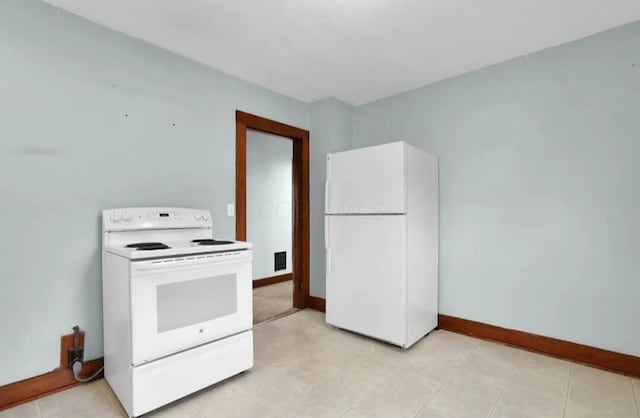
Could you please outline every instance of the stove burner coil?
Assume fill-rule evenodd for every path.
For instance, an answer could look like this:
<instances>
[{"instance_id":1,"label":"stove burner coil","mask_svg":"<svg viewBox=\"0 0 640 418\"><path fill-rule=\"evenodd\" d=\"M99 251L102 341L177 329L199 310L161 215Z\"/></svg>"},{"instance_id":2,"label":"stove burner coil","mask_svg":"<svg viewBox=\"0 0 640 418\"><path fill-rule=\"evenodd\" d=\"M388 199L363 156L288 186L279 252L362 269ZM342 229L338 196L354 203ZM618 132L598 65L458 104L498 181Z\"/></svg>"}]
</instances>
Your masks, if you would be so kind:
<instances>
[{"instance_id":1,"label":"stove burner coil","mask_svg":"<svg viewBox=\"0 0 640 418\"><path fill-rule=\"evenodd\" d=\"M229 241L210 239L197 239L190 242L200 245L219 245L232 244L233 242L234 241Z\"/></svg>"},{"instance_id":2,"label":"stove burner coil","mask_svg":"<svg viewBox=\"0 0 640 418\"><path fill-rule=\"evenodd\" d=\"M172 248L167 245L163 243L159 242L146 242L142 243L135 243L129 244L124 247L129 248L134 248L137 250L147 251L150 250L167 249Z\"/></svg>"}]
</instances>

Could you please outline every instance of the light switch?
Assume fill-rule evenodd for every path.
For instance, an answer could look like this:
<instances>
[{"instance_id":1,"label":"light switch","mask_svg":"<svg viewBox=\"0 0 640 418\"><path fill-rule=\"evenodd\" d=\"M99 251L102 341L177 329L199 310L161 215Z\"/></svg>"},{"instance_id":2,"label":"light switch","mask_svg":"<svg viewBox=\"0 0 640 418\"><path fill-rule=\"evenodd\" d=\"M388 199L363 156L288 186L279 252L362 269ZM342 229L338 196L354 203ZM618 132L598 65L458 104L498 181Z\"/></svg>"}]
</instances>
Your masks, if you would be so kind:
<instances>
[{"instance_id":1,"label":"light switch","mask_svg":"<svg viewBox=\"0 0 640 418\"><path fill-rule=\"evenodd\" d=\"M231 203L227 204L227 214L230 218L231 217L235 216L235 204Z\"/></svg>"}]
</instances>

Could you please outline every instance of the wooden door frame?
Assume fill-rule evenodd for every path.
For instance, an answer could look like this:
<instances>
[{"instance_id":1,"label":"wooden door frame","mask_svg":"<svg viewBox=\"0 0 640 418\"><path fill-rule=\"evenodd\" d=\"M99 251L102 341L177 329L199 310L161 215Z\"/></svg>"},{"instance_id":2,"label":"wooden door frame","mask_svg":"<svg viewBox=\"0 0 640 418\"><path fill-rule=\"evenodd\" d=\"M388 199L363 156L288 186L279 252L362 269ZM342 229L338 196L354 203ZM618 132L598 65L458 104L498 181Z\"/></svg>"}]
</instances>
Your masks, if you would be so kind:
<instances>
[{"instance_id":1,"label":"wooden door frame","mask_svg":"<svg viewBox=\"0 0 640 418\"><path fill-rule=\"evenodd\" d=\"M292 239L293 279L293 307L303 309L307 306L310 296L310 233L309 176L310 169L309 146L309 131L262 117L236 110L236 240L247 240L246 221L246 203L247 133L248 129L291 139L293 143L292 178L293 184L293 235Z\"/></svg>"}]
</instances>

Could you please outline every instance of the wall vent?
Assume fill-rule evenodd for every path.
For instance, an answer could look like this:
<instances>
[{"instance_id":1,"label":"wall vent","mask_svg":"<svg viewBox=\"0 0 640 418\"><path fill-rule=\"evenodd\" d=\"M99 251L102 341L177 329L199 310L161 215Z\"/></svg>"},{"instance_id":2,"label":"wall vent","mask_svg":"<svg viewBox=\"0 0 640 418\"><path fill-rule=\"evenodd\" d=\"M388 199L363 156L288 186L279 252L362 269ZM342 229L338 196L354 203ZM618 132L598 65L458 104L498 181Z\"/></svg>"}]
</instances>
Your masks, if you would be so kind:
<instances>
[{"instance_id":1,"label":"wall vent","mask_svg":"<svg viewBox=\"0 0 640 418\"><path fill-rule=\"evenodd\" d=\"M282 251L284 252L278 252L274 253L274 271L277 271L286 270L287 266L286 265L286 252Z\"/></svg>"}]
</instances>

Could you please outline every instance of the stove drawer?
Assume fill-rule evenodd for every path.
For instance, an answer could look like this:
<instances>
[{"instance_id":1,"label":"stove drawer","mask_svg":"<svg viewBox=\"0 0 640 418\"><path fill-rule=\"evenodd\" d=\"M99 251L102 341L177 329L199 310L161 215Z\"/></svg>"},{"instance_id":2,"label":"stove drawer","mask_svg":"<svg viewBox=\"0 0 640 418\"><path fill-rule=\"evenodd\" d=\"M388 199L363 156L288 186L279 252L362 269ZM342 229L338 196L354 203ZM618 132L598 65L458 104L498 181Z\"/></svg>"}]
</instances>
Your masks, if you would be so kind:
<instances>
[{"instance_id":1,"label":"stove drawer","mask_svg":"<svg viewBox=\"0 0 640 418\"><path fill-rule=\"evenodd\" d=\"M252 306L251 251L234 253L141 262L132 263L131 279L132 363L138 365L252 328Z\"/></svg>"},{"instance_id":2,"label":"stove drawer","mask_svg":"<svg viewBox=\"0 0 640 418\"><path fill-rule=\"evenodd\" d=\"M177 354L133 369L132 407L126 409L133 416L139 416L236 374L249 369L253 366L253 339L252 332L248 331Z\"/></svg>"}]
</instances>

